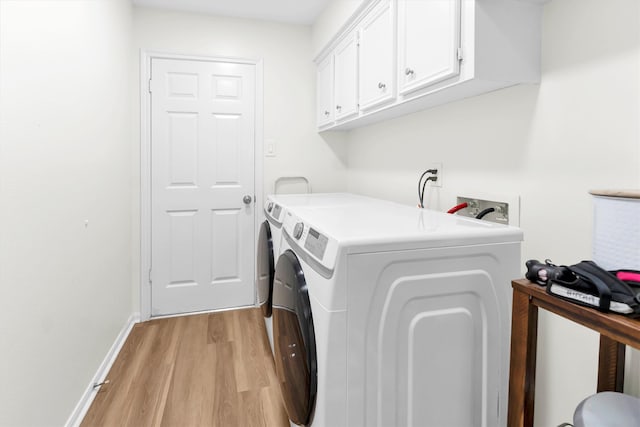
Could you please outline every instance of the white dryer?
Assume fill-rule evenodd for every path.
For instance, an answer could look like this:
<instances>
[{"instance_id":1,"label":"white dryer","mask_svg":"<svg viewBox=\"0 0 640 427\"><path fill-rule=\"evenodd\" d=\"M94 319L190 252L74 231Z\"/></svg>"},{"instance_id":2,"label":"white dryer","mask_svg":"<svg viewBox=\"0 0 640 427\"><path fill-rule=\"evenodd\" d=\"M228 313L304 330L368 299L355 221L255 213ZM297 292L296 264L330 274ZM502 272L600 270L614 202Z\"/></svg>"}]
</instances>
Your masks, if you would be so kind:
<instances>
[{"instance_id":1,"label":"white dryer","mask_svg":"<svg viewBox=\"0 0 640 427\"><path fill-rule=\"evenodd\" d=\"M302 194L268 195L264 207L265 220L261 225L259 232L256 258L257 286L257 294L258 304L261 308L265 319L269 340L273 347L271 316L271 301L275 263L280 253L283 220L287 210L299 207L313 208L320 207L329 208L356 204L362 205L376 201L367 197L349 193L306 193Z\"/></svg>"},{"instance_id":2,"label":"white dryer","mask_svg":"<svg viewBox=\"0 0 640 427\"><path fill-rule=\"evenodd\" d=\"M317 427L414 426L506 426L511 293L510 280L520 276L521 230L514 228L380 201L376 203L328 208L294 208L285 213L281 254L276 265L273 294L273 313L276 369L282 388L285 406L293 423Z\"/></svg>"}]
</instances>

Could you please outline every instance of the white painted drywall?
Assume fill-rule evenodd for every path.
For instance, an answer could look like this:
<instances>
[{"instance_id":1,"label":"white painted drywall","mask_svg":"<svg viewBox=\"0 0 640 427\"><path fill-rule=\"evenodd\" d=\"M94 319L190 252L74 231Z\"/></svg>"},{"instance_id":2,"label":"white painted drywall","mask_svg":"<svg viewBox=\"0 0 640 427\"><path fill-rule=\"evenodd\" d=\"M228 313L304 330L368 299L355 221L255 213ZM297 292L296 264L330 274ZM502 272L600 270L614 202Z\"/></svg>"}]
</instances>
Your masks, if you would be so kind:
<instances>
[{"instance_id":1,"label":"white painted drywall","mask_svg":"<svg viewBox=\"0 0 640 427\"><path fill-rule=\"evenodd\" d=\"M640 134L638 125L640 114L640 4L635 0L554 0L544 5L541 85L518 86L351 131L345 137L348 146L349 190L414 205L417 201L416 184L419 174L435 161L444 163L444 188L428 193L428 206L442 210L454 205L456 194L477 192L521 195L521 225L524 230L523 262L530 258L550 258L559 263L572 263L591 258L592 202L587 190L595 188L627 188L640 186ZM597 334L543 312L539 329L536 425L547 427L570 421L574 408L580 400L596 390ZM330 39L317 34L316 39Z\"/></svg>"},{"instance_id":2,"label":"white painted drywall","mask_svg":"<svg viewBox=\"0 0 640 427\"><path fill-rule=\"evenodd\" d=\"M346 147L342 140L343 134L319 136L315 130L315 72L311 44L311 27L233 18L182 13L149 8L135 7L134 12L134 42L133 47L134 81L139 82L139 49L184 54L219 57L236 57L263 60L264 76L264 139L276 141L276 157L264 157L264 194L273 193L275 179L281 176L306 176L310 181L314 192L346 191ZM134 174L139 176L139 137L134 141ZM134 189L134 217L139 218L139 189L136 185ZM134 128L139 129L139 102L134 105ZM138 244L139 229L138 223L134 222L134 246ZM138 286L134 285L134 305L138 305ZM138 271L139 256L134 261L134 271ZM134 284L140 283L134 272ZM139 93L137 82L133 90ZM140 253L136 246L133 253Z\"/></svg>"},{"instance_id":3,"label":"white painted drywall","mask_svg":"<svg viewBox=\"0 0 640 427\"><path fill-rule=\"evenodd\" d=\"M131 129L130 66L131 8L129 0L57 1L24 1L2 0L0 4L0 205L0 426L63 426L131 313Z\"/></svg>"}]
</instances>

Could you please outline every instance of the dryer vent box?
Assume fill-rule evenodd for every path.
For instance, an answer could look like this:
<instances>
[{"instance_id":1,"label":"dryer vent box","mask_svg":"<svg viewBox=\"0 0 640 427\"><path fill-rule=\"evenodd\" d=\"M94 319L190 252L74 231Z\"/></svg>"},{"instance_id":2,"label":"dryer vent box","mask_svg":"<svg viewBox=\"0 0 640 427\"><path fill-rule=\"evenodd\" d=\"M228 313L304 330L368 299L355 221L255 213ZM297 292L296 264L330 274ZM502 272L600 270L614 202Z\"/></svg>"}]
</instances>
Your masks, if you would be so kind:
<instances>
[{"instance_id":1,"label":"dryer vent box","mask_svg":"<svg viewBox=\"0 0 640 427\"><path fill-rule=\"evenodd\" d=\"M506 225L519 226L520 212L520 201L519 196L508 196L478 195L473 195L457 196L457 204L467 203L468 207L457 212L458 215L474 218L480 213L486 209L492 208L495 210L483 217L482 220Z\"/></svg>"}]
</instances>

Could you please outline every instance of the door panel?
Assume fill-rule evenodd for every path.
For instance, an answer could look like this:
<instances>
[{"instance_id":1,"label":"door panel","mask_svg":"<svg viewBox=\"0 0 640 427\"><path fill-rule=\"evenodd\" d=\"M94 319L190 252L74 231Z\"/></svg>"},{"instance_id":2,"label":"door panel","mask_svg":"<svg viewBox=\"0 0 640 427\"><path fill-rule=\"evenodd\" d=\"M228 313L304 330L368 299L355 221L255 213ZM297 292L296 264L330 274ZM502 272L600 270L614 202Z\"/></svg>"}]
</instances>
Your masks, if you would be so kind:
<instances>
[{"instance_id":1,"label":"door panel","mask_svg":"<svg viewBox=\"0 0 640 427\"><path fill-rule=\"evenodd\" d=\"M358 82L358 56L357 35L354 31L336 50L334 59L335 65L335 114L336 120L345 118L358 113Z\"/></svg>"},{"instance_id":2,"label":"door panel","mask_svg":"<svg viewBox=\"0 0 640 427\"><path fill-rule=\"evenodd\" d=\"M152 315L160 315L235 307L254 304L254 211L255 65L222 62L160 59L153 58L152 63L151 104L151 122L152 290L151 295ZM242 202L246 194L253 200L247 206Z\"/></svg>"},{"instance_id":3,"label":"door panel","mask_svg":"<svg viewBox=\"0 0 640 427\"><path fill-rule=\"evenodd\" d=\"M169 232L170 265L171 267L168 286L171 287L189 285L195 285L196 275L194 269L194 248L195 238L194 231L197 211L182 211L178 212L168 212L170 229Z\"/></svg>"},{"instance_id":4,"label":"door panel","mask_svg":"<svg viewBox=\"0 0 640 427\"><path fill-rule=\"evenodd\" d=\"M170 155L169 159L170 165L169 183L169 187L184 186L196 186L197 166L197 150L198 120L199 118L197 113L192 113L168 112L169 128L169 145Z\"/></svg>"},{"instance_id":5,"label":"door panel","mask_svg":"<svg viewBox=\"0 0 640 427\"><path fill-rule=\"evenodd\" d=\"M187 98L196 99L198 95L198 74L189 73L167 72L168 97L173 99L180 98Z\"/></svg>"},{"instance_id":6,"label":"door panel","mask_svg":"<svg viewBox=\"0 0 640 427\"><path fill-rule=\"evenodd\" d=\"M404 94L441 81L459 74L460 64L457 56L460 43L460 0L429 0L425 1L404 1L399 3L399 68L400 92Z\"/></svg>"},{"instance_id":7,"label":"door panel","mask_svg":"<svg viewBox=\"0 0 640 427\"><path fill-rule=\"evenodd\" d=\"M394 10L391 1L383 1L363 23L361 28L360 51L360 107L364 110L395 99L395 79L394 75L395 61L395 43Z\"/></svg>"},{"instance_id":8,"label":"door panel","mask_svg":"<svg viewBox=\"0 0 640 427\"><path fill-rule=\"evenodd\" d=\"M241 236L240 229L241 219L238 217L242 214L240 210L232 209L234 210L215 210L211 212L212 247L211 272L211 283L215 284L233 281L239 281L241 276L240 266L239 241Z\"/></svg>"},{"instance_id":9,"label":"door panel","mask_svg":"<svg viewBox=\"0 0 640 427\"><path fill-rule=\"evenodd\" d=\"M236 186L240 185L239 181L241 170L240 157L238 151L239 147L237 143L240 135L240 128L242 124L242 116L229 114L225 115L215 114L212 117L213 136L215 143L215 178L214 185L218 186L223 185L232 185ZM231 145L229 141L235 141Z\"/></svg>"},{"instance_id":10,"label":"door panel","mask_svg":"<svg viewBox=\"0 0 640 427\"><path fill-rule=\"evenodd\" d=\"M323 62L318 65L317 74L317 98L318 102L317 109L317 125L322 126L331 123L334 117L334 59L333 55L329 55Z\"/></svg>"}]
</instances>

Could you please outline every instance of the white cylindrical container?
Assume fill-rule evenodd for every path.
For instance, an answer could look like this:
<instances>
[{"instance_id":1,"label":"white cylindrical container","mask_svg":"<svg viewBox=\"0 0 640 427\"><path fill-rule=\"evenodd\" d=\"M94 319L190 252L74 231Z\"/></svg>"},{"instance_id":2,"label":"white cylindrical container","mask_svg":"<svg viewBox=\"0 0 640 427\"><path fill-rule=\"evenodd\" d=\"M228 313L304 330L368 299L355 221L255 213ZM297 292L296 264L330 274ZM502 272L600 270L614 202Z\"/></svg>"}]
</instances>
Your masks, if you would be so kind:
<instances>
[{"instance_id":1,"label":"white cylindrical container","mask_svg":"<svg viewBox=\"0 0 640 427\"><path fill-rule=\"evenodd\" d=\"M594 222L592 255L595 262L603 268L608 270L627 269L640 270L640 190L606 190L604 191L590 191L594 198ZM640 351L628 347L626 353L625 378L625 392L640 398Z\"/></svg>"},{"instance_id":2,"label":"white cylindrical container","mask_svg":"<svg viewBox=\"0 0 640 427\"><path fill-rule=\"evenodd\" d=\"M623 268L640 270L640 190L628 190L626 191L592 191L594 201L593 260L605 269L611 270Z\"/></svg>"}]
</instances>

